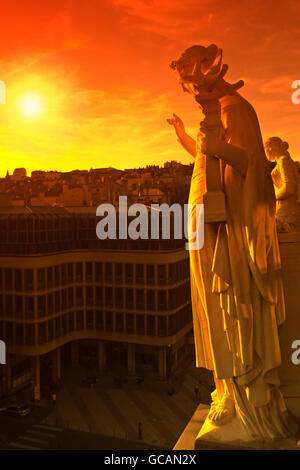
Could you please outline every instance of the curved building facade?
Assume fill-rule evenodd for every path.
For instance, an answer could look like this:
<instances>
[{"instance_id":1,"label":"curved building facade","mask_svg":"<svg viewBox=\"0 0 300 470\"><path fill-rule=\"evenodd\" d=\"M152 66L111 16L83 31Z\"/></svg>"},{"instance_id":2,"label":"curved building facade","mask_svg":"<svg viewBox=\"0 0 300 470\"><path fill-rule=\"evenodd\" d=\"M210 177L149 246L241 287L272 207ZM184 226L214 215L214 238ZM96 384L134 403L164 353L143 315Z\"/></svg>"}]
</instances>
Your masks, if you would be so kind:
<instances>
[{"instance_id":1,"label":"curved building facade","mask_svg":"<svg viewBox=\"0 0 300 470\"><path fill-rule=\"evenodd\" d=\"M43 360L50 363L53 381L59 380L62 373L62 362L66 356L74 366L86 349L92 349L97 358L99 370L122 364L129 374L135 374L146 369L165 377L187 351L192 328L188 251L181 240L140 240L134 241L120 240L98 240L95 231L97 220L94 214L70 213L66 211L25 212L24 208L20 214L0 214L0 338L5 341L7 349L7 364L1 367L2 377L2 393L7 394L31 380L36 398L40 398L41 372Z\"/></svg>"}]
</instances>

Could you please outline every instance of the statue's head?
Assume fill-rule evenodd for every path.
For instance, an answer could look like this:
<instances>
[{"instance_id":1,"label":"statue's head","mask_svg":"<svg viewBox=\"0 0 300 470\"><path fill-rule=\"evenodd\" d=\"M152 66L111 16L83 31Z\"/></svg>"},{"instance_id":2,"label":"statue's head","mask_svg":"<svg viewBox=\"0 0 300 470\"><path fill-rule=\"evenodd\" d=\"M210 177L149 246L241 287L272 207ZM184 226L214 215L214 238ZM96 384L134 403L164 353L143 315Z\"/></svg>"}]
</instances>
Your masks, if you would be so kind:
<instances>
[{"instance_id":1,"label":"statue's head","mask_svg":"<svg viewBox=\"0 0 300 470\"><path fill-rule=\"evenodd\" d=\"M222 63L222 50L213 44L207 47L199 45L195 45L187 49L180 55L178 59L171 62L170 67L175 71L176 77L185 92L188 92L197 98L201 98L202 95L205 96L209 93L218 97L224 96L226 94L233 93L244 84L242 81L232 85L226 83L223 79L228 69L228 65Z\"/></svg>"},{"instance_id":2,"label":"statue's head","mask_svg":"<svg viewBox=\"0 0 300 470\"><path fill-rule=\"evenodd\" d=\"M284 141L282 141L282 139L278 137L271 137L266 141L264 145L267 156L269 160L274 160L278 157L285 155L289 155L288 149L289 147L288 143Z\"/></svg>"}]
</instances>

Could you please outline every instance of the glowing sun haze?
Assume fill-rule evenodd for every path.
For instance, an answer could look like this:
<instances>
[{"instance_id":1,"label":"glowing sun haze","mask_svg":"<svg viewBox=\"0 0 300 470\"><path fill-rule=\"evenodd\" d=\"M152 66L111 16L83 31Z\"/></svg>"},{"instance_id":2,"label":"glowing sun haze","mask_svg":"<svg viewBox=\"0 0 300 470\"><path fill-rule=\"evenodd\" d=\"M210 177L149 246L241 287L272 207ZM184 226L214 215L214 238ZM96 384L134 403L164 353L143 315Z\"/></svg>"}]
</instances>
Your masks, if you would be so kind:
<instances>
[{"instance_id":1,"label":"glowing sun haze","mask_svg":"<svg viewBox=\"0 0 300 470\"><path fill-rule=\"evenodd\" d=\"M264 138L278 135L289 142L293 159L300 159L300 106L291 103L291 83L300 78L300 30L299 25L300 5L292 0L282 3L270 1L247 0L243 2L212 0L91 0L84 2L77 0L28 0L24 2L12 0L1 5L1 17L0 42L1 46L0 79L5 81L7 89L6 104L0 106L0 176L17 167L26 167L29 172L36 169L55 169L65 171L110 166L121 168L158 164L174 159L187 163L192 160L177 143L173 131L165 120L174 112L182 118L189 132L194 136L202 116L190 97L182 92L169 65L185 48L193 44L215 43L224 50L224 61L229 64L228 81L245 80L245 87L240 91L254 106L259 117Z\"/></svg>"},{"instance_id":2,"label":"glowing sun haze","mask_svg":"<svg viewBox=\"0 0 300 470\"><path fill-rule=\"evenodd\" d=\"M26 118L39 118L42 114L44 110L43 109L43 98L37 94L35 93L28 93L20 98L20 111L22 115Z\"/></svg>"}]
</instances>

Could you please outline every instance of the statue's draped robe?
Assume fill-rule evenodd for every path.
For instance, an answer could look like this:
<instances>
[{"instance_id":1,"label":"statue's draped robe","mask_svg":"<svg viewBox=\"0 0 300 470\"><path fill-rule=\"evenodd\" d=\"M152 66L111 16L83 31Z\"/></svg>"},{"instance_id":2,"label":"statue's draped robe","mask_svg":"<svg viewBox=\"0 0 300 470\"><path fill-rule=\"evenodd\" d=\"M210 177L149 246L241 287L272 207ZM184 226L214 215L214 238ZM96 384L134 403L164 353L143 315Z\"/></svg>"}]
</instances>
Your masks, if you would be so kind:
<instances>
[{"instance_id":1,"label":"statue's draped robe","mask_svg":"<svg viewBox=\"0 0 300 470\"><path fill-rule=\"evenodd\" d=\"M286 433L279 414L286 409L279 390L278 367L281 363L278 328L285 320L283 289L280 274L280 259L275 220L275 196L268 163L265 154L257 116L251 105L238 94L228 95L221 100L222 135L226 142L245 150L248 162L247 171L245 178L233 167L220 161L222 183L226 201L226 222L205 224L204 249L190 251L192 302L197 366L213 370L217 379L234 379L236 405L254 433L259 434L256 421L264 422L265 417L258 414L257 407L270 406L272 399L277 404L272 411L275 422L262 424L261 435L268 434L272 437ZM201 153L197 151L189 198L189 204L201 203L200 181L203 177Z\"/></svg>"}]
</instances>

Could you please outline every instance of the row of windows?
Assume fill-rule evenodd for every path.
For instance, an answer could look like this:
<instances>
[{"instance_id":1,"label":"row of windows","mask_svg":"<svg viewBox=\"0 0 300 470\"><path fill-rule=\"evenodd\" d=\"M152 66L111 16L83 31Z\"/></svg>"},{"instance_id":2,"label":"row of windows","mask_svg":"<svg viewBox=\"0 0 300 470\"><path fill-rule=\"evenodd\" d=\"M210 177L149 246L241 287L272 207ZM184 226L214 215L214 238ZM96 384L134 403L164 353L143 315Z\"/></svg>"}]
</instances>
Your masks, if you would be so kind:
<instances>
[{"instance_id":1,"label":"row of windows","mask_svg":"<svg viewBox=\"0 0 300 470\"><path fill-rule=\"evenodd\" d=\"M35 214L3 215L0 218L0 235L10 234L15 233L22 234L25 240L29 234L33 234L34 238L38 239L41 234L52 235L52 237L59 239L59 236L64 233L70 237L78 235L87 231L92 231L94 236L96 236L96 227L101 219L95 214L88 213L80 214L64 214L64 215L44 213L39 215ZM153 222L156 230L157 222L160 233L162 233L162 226L169 222L170 232L174 232L174 223L178 221L174 219L174 215L171 211L170 220L168 218L163 220L162 213L159 214L159 220L152 221L151 212L148 212L148 224L150 233ZM128 222L136 218L133 216L128 216ZM117 223L116 230L116 235L119 232Z\"/></svg>"},{"instance_id":2,"label":"row of windows","mask_svg":"<svg viewBox=\"0 0 300 470\"><path fill-rule=\"evenodd\" d=\"M189 260L187 259L175 263L165 264L148 264L87 262L80 262L57 265L46 268L41 268L37 269L37 284L36 288L39 290L48 289L70 283L81 282L112 283L112 282L129 284L133 283L140 284L167 284L171 284L189 278ZM34 269L24 269L0 268L0 290L32 291L34 288Z\"/></svg>"},{"instance_id":3,"label":"row of windows","mask_svg":"<svg viewBox=\"0 0 300 470\"><path fill-rule=\"evenodd\" d=\"M0 316L11 317L26 319L30 318L41 317L59 313L77 307L90 307L95 306L100 307L104 306L109 308L132 309L146 311L162 311L173 310L190 300L190 288L189 281L173 289L164 290L123 288L111 287L96 287L92 286L80 287L69 287L42 295L35 296L9 295L10 294L0 295ZM36 309L35 306L35 298L36 300Z\"/></svg>"},{"instance_id":4,"label":"row of windows","mask_svg":"<svg viewBox=\"0 0 300 470\"><path fill-rule=\"evenodd\" d=\"M15 232L27 234L30 233L37 235L44 232L55 233L66 232L70 234L75 234L82 230L93 230L95 234L96 227L100 219L95 213L71 214L51 214L46 212L43 214L13 214L0 215L0 234ZM170 213L170 228L174 228L174 214ZM149 211L148 216L148 225L151 230L152 220L151 214ZM159 214L159 227L161 230L162 224L162 213ZM135 216L128 216L128 221L134 220ZM118 223L117 225L116 231L118 234ZM157 220L155 220L155 225L156 227Z\"/></svg>"},{"instance_id":5,"label":"row of windows","mask_svg":"<svg viewBox=\"0 0 300 470\"><path fill-rule=\"evenodd\" d=\"M92 214L75 214L56 215L46 214L15 215L0 216L0 253L19 254L27 254L74 250L79 249L101 249L124 250L166 250L184 248L185 239L177 240L172 238L169 240L129 240L109 240L101 240L97 238L96 232L96 228L99 218Z\"/></svg>"},{"instance_id":6,"label":"row of windows","mask_svg":"<svg viewBox=\"0 0 300 470\"><path fill-rule=\"evenodd\" d=\"M0 337L3 338L7 345L29 345L44 344L73 331L88 330L97 330L109 332L124 333L137 335L156 336L167 336L176 334L185 326L191 322L192 318L190 305L183 308L172 315L165 317L152 315L134 314L126 312L112 312L97 310L93 310L70 312L51 320L40 323L36 325L32 323L25 323L0 322Z\"/></svg>"}]
</instances>

